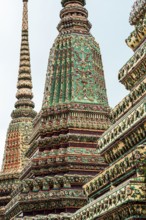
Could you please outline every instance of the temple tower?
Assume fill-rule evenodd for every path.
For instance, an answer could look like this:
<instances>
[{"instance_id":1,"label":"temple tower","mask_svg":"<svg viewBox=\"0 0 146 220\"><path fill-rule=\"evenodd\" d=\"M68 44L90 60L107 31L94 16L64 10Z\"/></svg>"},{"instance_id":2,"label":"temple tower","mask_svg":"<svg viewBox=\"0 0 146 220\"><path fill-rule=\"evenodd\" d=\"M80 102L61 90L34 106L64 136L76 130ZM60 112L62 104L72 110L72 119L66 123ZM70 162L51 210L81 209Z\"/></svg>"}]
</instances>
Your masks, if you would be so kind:
<instances>
[{"instance_id":1,"label":"temple tower","mask_svg":"<svg viewBox=\"0 0 146 220\"><path fill-rule=\"evenodd\" d=\"M146 0L136 0L132 8L130 15L130 24L134 26L134 30L130 35L126 41L127 45L134 51L133 55L124 66L120 69L118 77L120 82L129 90L129 94L122 100L115 107L111 112L110 116L113 123L107 131L102 135L98 141L98 151L105 159L105 161L110 165L102 172L86 184L83 187L85 192L88 197L89 204L77 211L70 219L73 220L92 220L96 219L101 220L127 220L125 219L133 220L146 219Z\"/></svg>"},{"instance_id":2,"label":"temple tower","mask_svg":"<svg viewBox=\"0 0 146 220\"><path fill-rule=\"evenodd\" d=\"M26 164L26 161L28 161L24 155L29 146L29 140L32 130L32 121L36 115L36 112L32 109L34 109L34 104L32 100L33 96L32 91L31 70L30 65L30 55L29 51L28 32L28 11L27 6L28 0L23 0L23 10L22 33L22 38L20 54L20 60L19 73L17 87L17 92L16 96L17 100L15 104L15 110L11 113L12 119L8 128L5 147L4 154L2 169L0 176L0 206L4 206L10 199L10 194L17 184L20 173Z\"/></svg>"},{"instance_id":3,"label":"temple tower","mask_svg":"<svg viewBox=\"0 0 146 220\"><path fill-rule=\"evenodd\" d=\"M107 165L103 157L98 154L96 149L97 141L101 135L109 126L109 121L108 117L109 111L100 49L98 44L90 33L91 25L88 19L88 13L85 8L85 0L63 0L62 3L63 8L60 14L61 20L58 26L59 34L54 43L50 53L44 93L44 97L41 111L35 119L34 124L33 133L30 140L30 147L26 153L31 162L24 169L21 174L21 185L13 194L13 198L6 208L6 219L10 219L16 216L28 219L36 215L49 215L49 219L64 219L68 218L69 214L74 212L78 209L86 204L87 199L82 190L82 185L90 180L96 174L104 169Z\"/></svg>"}]
</instances>

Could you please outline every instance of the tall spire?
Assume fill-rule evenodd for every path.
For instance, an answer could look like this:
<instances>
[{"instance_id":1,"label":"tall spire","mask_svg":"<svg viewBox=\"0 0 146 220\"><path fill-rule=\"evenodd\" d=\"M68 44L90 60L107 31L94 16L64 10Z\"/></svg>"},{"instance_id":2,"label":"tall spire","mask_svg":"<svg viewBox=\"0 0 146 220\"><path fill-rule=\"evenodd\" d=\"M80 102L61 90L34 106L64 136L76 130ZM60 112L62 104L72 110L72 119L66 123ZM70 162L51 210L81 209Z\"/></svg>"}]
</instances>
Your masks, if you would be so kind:
<instances>
[{"instance_id":1,"label":"tall spire","mask_svg":"<svg viewBox=\"0 0 146 220\"><path fill-rule=\"evenodd\" d=\"M16 110L13 111L12 116L13 118L22 117L27 117L29 116L33 118L35 114L35 112L31 110L34 108L34 104L32 100L33 96L32 89L31 74L30 55L29 49L28 32L28 0L23 0L23 10L22 29L22 37L20 55L20 60L19 73L17 87L18 90L17 91L16 98L18 99L15 105Z\"/></svg>"},{"instance_id":2,"label":"tall spire","mask_svg":"<svg viewBox=\"0 0 146 220\"><path fill-rule=\"evenodd\" d=\"M5 205L9 202L11 198L11 194L14 189L17 188L19 181L20 174L23 168L26 164L28 160L25 156L25 152L29 147L29 138L32 132L32 122L37 113L33 110L34 104L32 100L33 96L32 91L31 72L30 65L30 58L28 36L28 11L27 6L28 0L23 0L23 10L22 33L22 38L20 56L20 63L18 80L17 87L18 90L16 94L17 100L15 104L15 109L12 113L12 119L9 126L7 133L3 162L2 170L0 173L0 219L4 219L4 215Z\"/></svg>"},{"instance_id":3,"label":"tall spire","mask_svg":"<svg viewBox=\"0 0 146 220\"><path fill-rule=\"evenodd\" d=\"M18 79L17 88L18 89L16 95L17 100L15 104L15 109L12 113L12 120L9 126L8 132L7 135L6 145L3 164L2 172L7 173L16 171L17 172L21 170L24 164L25 159L24 155L24 151L28 148L28 143L29 137L31 133L32 127L32 121L35 116L36 116L36 112L33 110L34 106L34 104L32 100L33 96L32 91L31 72L30 63L30 57L28 37L28 0L23 0L23 8L22 31L22 37L20 55L20 62Z\"/></svg>"}]
</instances>

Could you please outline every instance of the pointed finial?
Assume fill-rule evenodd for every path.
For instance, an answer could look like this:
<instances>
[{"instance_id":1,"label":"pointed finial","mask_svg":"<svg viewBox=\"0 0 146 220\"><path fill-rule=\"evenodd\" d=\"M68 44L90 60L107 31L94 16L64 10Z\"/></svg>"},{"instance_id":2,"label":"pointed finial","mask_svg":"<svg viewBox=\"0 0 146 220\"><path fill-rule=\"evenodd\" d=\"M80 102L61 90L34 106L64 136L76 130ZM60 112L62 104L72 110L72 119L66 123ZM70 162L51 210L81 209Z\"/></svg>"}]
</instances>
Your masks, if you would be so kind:
<instances>
[{"instance_id":1,"label":"pointed finial","mask_svg":"<svg viewBox=\"0 0 146 220\"><path fill-rule=\"evenodd\" d=\"M23 0L23 15L22 26L22 30L27 30L28 32L28 10L27 6L28 0Z\"/></svg>"}]
</instances>

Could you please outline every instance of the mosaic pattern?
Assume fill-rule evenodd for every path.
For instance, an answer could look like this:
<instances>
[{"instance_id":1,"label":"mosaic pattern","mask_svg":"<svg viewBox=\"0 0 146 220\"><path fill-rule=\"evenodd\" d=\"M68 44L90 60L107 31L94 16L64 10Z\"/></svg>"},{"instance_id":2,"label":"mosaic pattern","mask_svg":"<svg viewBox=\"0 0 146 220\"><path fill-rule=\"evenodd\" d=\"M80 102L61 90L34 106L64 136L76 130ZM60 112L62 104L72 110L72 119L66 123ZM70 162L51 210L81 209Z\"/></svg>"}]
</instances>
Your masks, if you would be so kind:
<instances>
[{"instance_id":1,"label":"mosaic pattern","mask_svg":"<svg viewBox=\"0 0 146 220\"><path fill-rule=\"evenodd\" d=\"M70 102L87 103L97 104L103 106L108 107L103 70L100 52L99 46L90 35L88 36L73 34L65 36L59 36L56 41L51 51L50 56L47 78L45 89L45 95L44 99L43 108L47 108L47 107Z\"/></svg>"},{"instance_id":2,"label":"mosaic pattern","mask_svg":"<svg viewBox=\"0 0 146 220\"><path fill-rule=\"evenodd\" d=\"M145 41L146 33L146 1L144 0L136 0L133 6L132 10L130 14L130 24L135 26L135 29L126 40L127 45L135 51L137 49L138 49L141 44Z\"/></svg>"},{"instance_id":3,"label":"mosaic pattern","mask_svg":"<svg viewBox=\"0 0 146 220\"><path fill-rule=\"evenodd\" d=\"M145 17L146 7L146 1L144 0L136 0L132 8L132 10L130 14L130 23L131 25L135 25L140 22L140 19L143 19L144 15Z\"/></svg>"},{"instance_id":4,"label":"mosaic pattern","mask_svg":"<svg viewBox=\"0 0 146 220\"><path fill-rule=\"evenodd\" d=\"M123 66L119 72L119 78L120 82L124 84L126 88L126 89L131 90L137 85L139 81L138 80L139 78L143 79L146 73L145 69L146 69L145 59L146 55L146 42L144 42L141 46L141 47L137 49L137 50L127 63Z\"/></svg>"}]
</instances>

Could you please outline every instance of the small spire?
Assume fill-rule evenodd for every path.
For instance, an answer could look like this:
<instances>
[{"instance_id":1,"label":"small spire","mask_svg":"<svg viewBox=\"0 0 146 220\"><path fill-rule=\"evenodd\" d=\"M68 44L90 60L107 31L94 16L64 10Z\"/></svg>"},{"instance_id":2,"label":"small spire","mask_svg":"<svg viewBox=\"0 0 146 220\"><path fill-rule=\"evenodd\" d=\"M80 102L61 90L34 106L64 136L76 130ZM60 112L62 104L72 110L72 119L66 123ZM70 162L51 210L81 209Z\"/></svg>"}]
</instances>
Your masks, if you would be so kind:
<instances>
[{"instance_id":1,"label":"small spire","mask_svg":"<svg viewBox=\"0 0 146 220\"><path fill-rule=\"evenodd\" d=\"M32 100L33 96L32 89L31 72L30 57L29 47L28 34L28 0L23 0L23 10L22 29L22 37L20 55L20 59L19 74L18 78L16 98L18 99L15 105L16 110L14 110L12 114L12 118L23 117L27 116L34 117L34 113L32 110L34 107L34 103Z\"/></svg>"}]
</instances>

